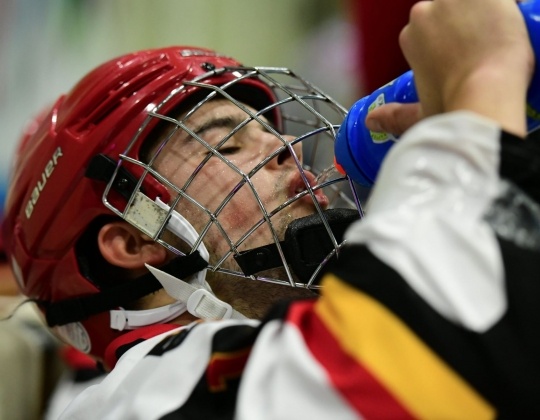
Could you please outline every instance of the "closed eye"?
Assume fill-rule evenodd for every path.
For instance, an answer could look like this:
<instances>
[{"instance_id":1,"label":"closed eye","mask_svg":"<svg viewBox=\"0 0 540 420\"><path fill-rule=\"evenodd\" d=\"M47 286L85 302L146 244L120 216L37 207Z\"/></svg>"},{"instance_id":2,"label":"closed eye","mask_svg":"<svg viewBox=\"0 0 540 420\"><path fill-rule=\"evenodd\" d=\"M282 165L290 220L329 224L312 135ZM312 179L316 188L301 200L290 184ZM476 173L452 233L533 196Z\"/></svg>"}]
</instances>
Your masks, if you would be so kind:
<instances>
[{"instance_id":1,"label":"closed eye","mask_svg":"<svg viewBox=\"0 0 540 420\"><path fill-rule=\"evenodd\" d=\"M239 151L240 151L240 147L232 146L228 146L230 147L222 147L217 150L223 155L228 155L233 154Z\"/></svg>"}]
</instances>

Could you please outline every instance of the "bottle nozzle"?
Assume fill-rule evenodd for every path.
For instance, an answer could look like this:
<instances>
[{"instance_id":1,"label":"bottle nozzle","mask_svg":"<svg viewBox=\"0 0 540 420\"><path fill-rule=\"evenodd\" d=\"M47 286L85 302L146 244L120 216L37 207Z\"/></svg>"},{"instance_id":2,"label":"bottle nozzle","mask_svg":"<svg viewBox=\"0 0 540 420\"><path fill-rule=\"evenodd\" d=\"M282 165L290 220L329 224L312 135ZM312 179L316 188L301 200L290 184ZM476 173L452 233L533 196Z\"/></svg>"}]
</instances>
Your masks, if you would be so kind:
<instances>
[{"instance_id":1,"label":"bottle nozzle","mask_svg":"<svg viewBox=\"0 0 540 420\"><path fill-rule=\"evenodd\" d=\"M344 175L346 175L346 173L344 169L337 161L335 157L334 158L334 166L337 171L341 174Z\"/></svg>"},{"instance_id":2,"label":"bottle nozzle","mask_svg":"<svg viewBox=\"0 0 540 420\"><path fill-rule=\"evenodd\" d=\"M331 178L334 174L341 172L337 169L336 164L334 159L334 164L326 168L316 177L315 182L316 184L320 184L326 181Z\"/></svg>"}]
</instances>

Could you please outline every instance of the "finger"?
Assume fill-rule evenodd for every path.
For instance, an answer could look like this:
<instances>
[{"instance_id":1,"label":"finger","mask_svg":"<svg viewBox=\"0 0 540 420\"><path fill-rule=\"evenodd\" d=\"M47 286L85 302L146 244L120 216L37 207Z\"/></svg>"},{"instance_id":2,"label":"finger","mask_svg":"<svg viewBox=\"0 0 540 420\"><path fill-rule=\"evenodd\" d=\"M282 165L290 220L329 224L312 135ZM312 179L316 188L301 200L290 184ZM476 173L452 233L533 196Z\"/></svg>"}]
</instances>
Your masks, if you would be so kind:
<instances>
[{"instance_id":1,"label":"finger","mask_svg":"<svg viewBox=\"0 0 540 420\"><path fill-rule=\"evenodd\" d=\"M370 131L391 133L398 136L402 134L413 125L417 123L422 117L422 110L419 103L401 104L403 103L388 103L371 111L367 116L365 122L366 126Z\"/></svg>"}]
</instances>

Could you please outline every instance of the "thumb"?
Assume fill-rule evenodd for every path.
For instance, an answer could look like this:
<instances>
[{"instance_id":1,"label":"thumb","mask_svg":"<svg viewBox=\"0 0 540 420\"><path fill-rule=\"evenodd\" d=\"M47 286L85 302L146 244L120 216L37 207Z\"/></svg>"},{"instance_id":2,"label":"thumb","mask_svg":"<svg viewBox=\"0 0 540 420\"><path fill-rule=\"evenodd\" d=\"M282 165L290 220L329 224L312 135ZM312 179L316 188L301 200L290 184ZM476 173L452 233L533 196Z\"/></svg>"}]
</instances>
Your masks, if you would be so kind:
<instances>
[{"instance_id":1,"label":"thumb","mask_svg":"<svg viewBox=\"0 0 540 420\"><path fill-rule=\"evenodd\" d=\"M405 104L396 102L386 104L374 109L368 113L365 123L367 128L371 131L376 132L384 132L399 136L412 126L422 119L422 111L420 103L409 103Z\"/></svg>"}]
</instances>

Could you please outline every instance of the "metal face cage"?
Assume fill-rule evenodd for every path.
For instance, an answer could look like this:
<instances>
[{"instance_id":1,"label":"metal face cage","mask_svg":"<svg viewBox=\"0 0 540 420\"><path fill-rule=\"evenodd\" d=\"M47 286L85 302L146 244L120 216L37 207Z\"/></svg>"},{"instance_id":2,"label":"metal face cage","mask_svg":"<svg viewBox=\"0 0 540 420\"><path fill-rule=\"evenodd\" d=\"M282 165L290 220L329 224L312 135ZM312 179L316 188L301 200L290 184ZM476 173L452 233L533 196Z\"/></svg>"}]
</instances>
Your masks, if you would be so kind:
<instances>
[{"instance_id":1,"label":"metal face cage","mask_svg":"<svg viewBox=\"0 0 540 420\"><path fill-rule=\"evenodd\" d=\"M105 189L103 201L108 208L178 256L206 248L210 249L208 270L296 287L319 288L315 280L320 270L343 244L342 235L335 232L329 212L333 209L350 209L355 218L362 217L361 199L366 193L348 177L333 170L333 150L336 133L346 114L346 109L316 87L286 68L251 67L218 68L183 84L169 94L165 100L149 109L147 118L122 154L112 178ZM268 189L261 189L259 181L270 166L285 159L289 161L287 176L299 184L291 194L291 186L285 182L288 193L270 199ZM221 123L218 138L209 139L208 130L193 124L217 99L243 118ZM317 224L317 234L308 234L294 246L287 243L282 225L284 220L293 221L301 206L301 218L313 213L308 224ZM265 244L271 245L281 269L253 272L233 261L253 249L254 243L258 251L249 255L250 259L265 258ZM181 179L175 175L171 177L163 168L167 154L185 144L191 144L178 162L178 172L186 168L187 158L193 166ZM311 249L303 247L307 243L329 243L328 249L314 251L318 259L309 273L299 276L294 266ZM246 130L253 130L276 144L273 148L258 148L238 140ZM231 148L252 147L255 152L248 165L238 163L230 152ZM126 183L126 173L130 174L131 187L123 200L118 200L117 186ZM229 177L232 181L218 193L212 191L213 179L220 182ZM231 213L243 225L240 233L238 226L231 229ZM183 234L178 238L178 225L184 225ZM213 195L212 205L208 204L207 195ZM193 228L185 228L184 217ZM286 176L276 170L276 177Z\"/></svg>"}]
</instances>

